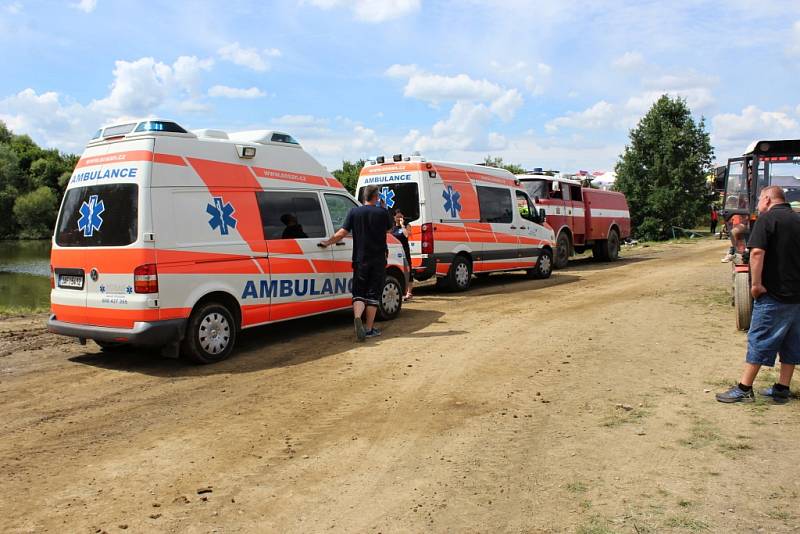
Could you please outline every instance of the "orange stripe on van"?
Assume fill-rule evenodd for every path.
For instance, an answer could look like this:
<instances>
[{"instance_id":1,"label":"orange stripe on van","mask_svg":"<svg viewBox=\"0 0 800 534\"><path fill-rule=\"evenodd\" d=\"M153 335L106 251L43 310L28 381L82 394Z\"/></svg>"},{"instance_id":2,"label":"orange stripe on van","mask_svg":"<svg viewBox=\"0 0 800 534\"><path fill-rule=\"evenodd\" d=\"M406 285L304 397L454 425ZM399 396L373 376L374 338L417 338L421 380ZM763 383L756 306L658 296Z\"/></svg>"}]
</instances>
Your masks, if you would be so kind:
<instances>
[{"instance_id":1,"label":"orange stripe on van","mask_svg":"<svg viewBox=\"0 0 800 534\"><path fill-rule=\"evenodd\" d=\"M85 272L95 268L101 273L132 273L134 268L140 265L151 263L156 263L155 256L155 249L134 248L130 249L116 249L54 248L51 252L51 263L54 268L82 268Z\"/></svg>"},{"instance_id":2,"label":"orange stripe on van","mask_svg":"<svg viewBox=\"0 0 800 534\"><path fill-rule=\"evenodd\" d=\"M270 254L303 254L304 252L295 239L282 239L280 240L271 240L267 242L267 248Z\"/></svg>"},{"instance_id":3,"label":"orange stripe on van","mask_svg":"<svg viewBox=\"0 0 800 534\"><path fill-rule=\"evenodd\" d=\"M136 266L157 262L159 274L199 274L203 273L216 274L257 274L261 272L253 262L250 255L223 254L202 252L144 248L122 249L62 249L51 250L51 263L54 268L82 268L85 272L95 268L102 274L131 274Z\"/></svg>"},{"instance_id":4,"label":"orange stripe on van","mask_svg":"<svg viewBox=\"0 0 800 534\"><path fill-rule=\"evenodd\" d=\"M80 159L76 165L75 169L89 166L93 166L135 161L153 161L153 152L145 150L134 150L132 151L127 151L112 153Z\"/></svg>"},{"instance_id":5,"label":"orange stripe on van","mask_svg":"<svg viewBox=\"0 0 800 534\"><path fill-rule=\"evenodd\" d=\"M352 262L348 261L326 260L312 260L317 272L347 273L353 272L352 266Z\"/></svg>"},{"instance_id":6,"label":"orange stripe on van","mask_svg":"<svg viewBox=\"0 0 800 534\"><path fill-rule=\"evenodd\" d=\"M269 257L270 274L286 274L315 273L314 269L312 265L308 260L300 258L293 258Z\"/></svg>"},{"instance_id":7,"label":"orange stripe on van","mask_svg":"<svg viewBox=\"0 0 800 534\"><path fill-rule=\"evenodd\" d=\"M332 310L346 308L351 304L351 297L311 301L273 304L270 307L270 321L275 321L319 313Z\"/></svg>"},{"instance_id":8,"label":"orange stripe on van","mask_svg":"<svg viewBox=\"0 0 800 534\"><path fill-rule=\"evenodd\" d=\"M443 224L438 223L434 225L434 240L450 241L457 242L470 242L466 229L462 226Z\"/></svg>"},{"instance_id":9,"label":"orange stripe on van","mask_svg":"<svg viewBox=\"0 0 800 534\"><path fill-rule=\"evenodd\" d=\"M474 272L485 272L499 270L516 270L527 269L535 266L536 261L532 260L531 261L522 260L514 262L476 262L474 266Z\"/></svg>"},{"instance_id":10,"label":"orange stripe on van","mask_svg":"<svg viewBox=\"0 0 800 534\"><path fill-rule=\"evenodd\" d=\"M154 153L153 156L153 162L158 163L174 165L181 166L187 166L187 164L183 157L175 155L160 153Z\"/></svg>"}]
</instances>

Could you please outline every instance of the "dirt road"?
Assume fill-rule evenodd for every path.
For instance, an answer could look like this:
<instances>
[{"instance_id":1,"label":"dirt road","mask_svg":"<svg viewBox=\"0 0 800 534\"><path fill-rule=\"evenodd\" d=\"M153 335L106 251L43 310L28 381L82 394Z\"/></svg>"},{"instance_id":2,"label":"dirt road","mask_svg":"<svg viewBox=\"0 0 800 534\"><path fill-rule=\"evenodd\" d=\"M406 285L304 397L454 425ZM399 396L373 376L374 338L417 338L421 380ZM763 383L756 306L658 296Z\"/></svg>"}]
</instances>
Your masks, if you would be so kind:
<instances>
[{"instance_id":1,"label":"dirt road","mask_svg":"<svg viewBox=\"0 0 800 534\"><path fill-rule=\"evenodd\" d=\"M110 355L46 334L38 317L0 320L0 398L4 410L0 432L0 521L9 532L677 532L792 532L799 526L800 465L796 460L800 404L732 406L715 403L712 393L738 378L746 339L736 331L726 292L729 270L718 262L723 248L717 240L685 245L666 245L629 251L621 262L606 265L580 260L547 281L526 281L519 275L492 276L465 294L439 294L425 287L378 340L355 346L345 312L247 331L234 358L219 365L198 367L141 353Z\"/></svg>"}]
</instances>

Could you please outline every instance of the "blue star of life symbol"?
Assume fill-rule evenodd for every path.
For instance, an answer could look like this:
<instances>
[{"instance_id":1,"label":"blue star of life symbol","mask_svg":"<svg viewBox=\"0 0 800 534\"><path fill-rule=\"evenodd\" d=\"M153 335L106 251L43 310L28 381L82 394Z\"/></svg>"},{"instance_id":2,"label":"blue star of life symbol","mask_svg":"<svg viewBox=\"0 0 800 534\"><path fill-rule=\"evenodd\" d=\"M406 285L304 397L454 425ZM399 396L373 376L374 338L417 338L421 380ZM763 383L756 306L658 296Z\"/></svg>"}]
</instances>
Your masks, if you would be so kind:
<instances>
[{"instance_id":1,"label":"blue star of life symbol","mask_svg":"<svg viewBox=\"0 0 800 534\"><path fill-rule=\"evenodd\" d=\"M104 285L100 285L99 287L99 291L102 293L105 293L106 291L106 287Z\"/></svg>"},{"instance_id":2,"label":"blue star of life symbol","mask_svg":"<svg viewBox=\"0 0 800 534\"><path fill-rule=\"evenodd\" d=\"M449 213L452 218L458 217L462 207L459 201L462 195L458 191L454 190L452 186L447 186L447 190L443 191L444 205L444 210Z\"/></svg>"},{"instance_id":3,"label":"blue star of life symbol","mask_svg":"<svg viewBox=\"0 0 800 534\"><path fill-rule=\"evenodd\" d=\"M81 216L77 223L78 229L82 231L84 237L91 237L95 230L99 231L103 223L103 219L101 215L105 210L103 201L98 199L98 195L91 195L88 202L84 201L79 210Z\"/></svg>"},{"instance_id":4,"label":"blue star of life symbol","mask_svg":"<svg viewBox=\"0 0 800 534\"><path fill-rule=\"evenodd\" d=\"M383 187L380 191L380 199L383 205L388 208L392 208L395 204L394 196L395 198L395 192L387 187Z\"/></svg>"},{"instance_id":5,"label":"blue star of life symbol","mask_svg":"<svg viewBox=\"0 0 800 534\"><path fill-rule=\"evenodd\" d=\"M213 197L213 204L208 204L206 211L212 217L208 222L212 229L220 229L221 235L228 235L230 228L236 228L237 220L232 216L235 211L230 202L224 203L222 197Z\"/></svg>"},{"instance_id":6,"label":"blue star of life symbol","mask_svg":"<svg viewBox=\"0 0 800 534\"><path fill-rule=\"evenodd\" d=\"M128 294L132 294L133 292L133 288L131 286L127 286L126 289L126 293Z\"/></svg>"}]
</instances>

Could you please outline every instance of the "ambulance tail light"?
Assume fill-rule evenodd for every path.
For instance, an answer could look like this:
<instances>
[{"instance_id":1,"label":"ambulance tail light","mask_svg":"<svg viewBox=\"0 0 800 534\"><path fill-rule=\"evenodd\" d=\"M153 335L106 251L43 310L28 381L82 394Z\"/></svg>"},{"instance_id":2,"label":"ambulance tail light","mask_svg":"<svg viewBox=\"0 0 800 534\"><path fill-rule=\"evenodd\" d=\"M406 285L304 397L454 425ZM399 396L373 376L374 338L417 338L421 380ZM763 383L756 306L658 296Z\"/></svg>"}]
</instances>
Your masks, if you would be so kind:
<instances>
[{"instance_id":1,"label":"ambulance tail light","mask_svg":"<svg viewBox=\"0 0 800 534\"><path fill-rule=\"evenodd\" d=\"M137 293L142 293L146 294L158 292L158 278L155 264L146 264L135 267L134 274L134 291Z\"/></svg>"},{"instance_id":2,"label":"ambulance tail light","mask_svg":"<svg viewBox=\"0 0 800 534\"><path fill-rule=\"evenodd\" d=\"M421 254L433 254L434 250L434 240L433 225L428 223L422 225L421 230Z\"/></svg>"},{"instance_id":3,"label":"ambulance tail light","mask_svg":"<svg viewBox=\"0 0 800 534\"><path fill-rule=\"evenodd\" d=\"M53 289L55 288L55 279L54 270L52 264L49 267L49 272L50 288Z\"/></svg>"}]
</instances>

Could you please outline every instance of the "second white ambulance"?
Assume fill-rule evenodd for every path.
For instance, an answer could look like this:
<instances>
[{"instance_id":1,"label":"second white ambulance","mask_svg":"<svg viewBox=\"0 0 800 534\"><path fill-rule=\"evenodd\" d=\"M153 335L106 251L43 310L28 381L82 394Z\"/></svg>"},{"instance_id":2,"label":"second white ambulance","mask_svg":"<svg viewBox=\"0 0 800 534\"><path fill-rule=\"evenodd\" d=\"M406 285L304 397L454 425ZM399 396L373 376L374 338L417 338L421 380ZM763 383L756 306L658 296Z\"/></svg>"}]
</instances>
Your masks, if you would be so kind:
<instances>
[{"instance_id":1,"label":"second white ambulance","mask_svg":"<svg viewBox=\"0 0 800 534\"><path fill-rule=\"evenodd\" d=\"M548 278L552 269L554 232L545 221L544 211L537 209L528 194L513 174L506 170L484 166L425 160L419 156L403 157L397 154L390 163L380 158L362 168L357 186L359 198L367 186L377 185L381 192L381 202L390 210L400 210L411 225L412 233L409 239L413 274L419 281L435 276L439 284L456 292L468 289L473 274L484 275L494 272L524 270L533 278Z\"/></svg>"}]
</instances>

